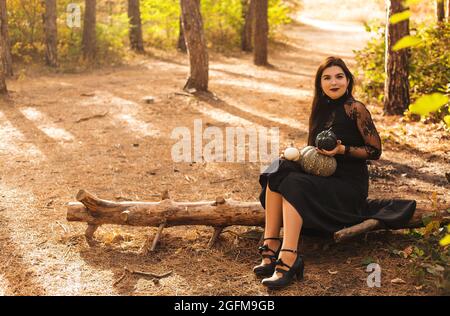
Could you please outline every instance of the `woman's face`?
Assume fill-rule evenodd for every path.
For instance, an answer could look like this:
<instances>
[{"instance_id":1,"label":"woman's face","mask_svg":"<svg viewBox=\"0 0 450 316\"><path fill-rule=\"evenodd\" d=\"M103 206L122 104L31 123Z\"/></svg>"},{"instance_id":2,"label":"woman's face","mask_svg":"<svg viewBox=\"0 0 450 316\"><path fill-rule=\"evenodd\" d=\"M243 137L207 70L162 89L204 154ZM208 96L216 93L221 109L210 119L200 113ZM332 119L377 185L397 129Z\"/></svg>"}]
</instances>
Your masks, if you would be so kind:
<instances>
[{"instance_id":1,"label":"woman's face","mask_svg":"<svg viewBox=\"0 0 450 316\"><path fill-rule=\"evenodd\" d=\"M323 91L326 95L332 99L337 99L345 94L349 83L345 74L341 67L337 66L332 66L325 69L324 70L321 77L321 86Z\"/></svg>"}]
</instances>

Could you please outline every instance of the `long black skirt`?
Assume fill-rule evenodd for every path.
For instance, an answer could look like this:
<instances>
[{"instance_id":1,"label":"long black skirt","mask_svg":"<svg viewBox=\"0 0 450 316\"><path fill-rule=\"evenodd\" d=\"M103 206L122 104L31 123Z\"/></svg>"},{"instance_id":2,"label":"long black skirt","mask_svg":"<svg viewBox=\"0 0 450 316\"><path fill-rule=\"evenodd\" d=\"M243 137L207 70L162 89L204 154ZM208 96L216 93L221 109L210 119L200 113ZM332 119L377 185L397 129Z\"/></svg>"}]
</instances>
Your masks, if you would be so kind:
<instances>
[{"instance_id":1,"label":"long black skirt","mask_svg":"<svg viewBox=\"0 0 450 316\"><path fill-rule=\"evenodd\" d=\"M337 172L331 177L322 177L304 173L298 163L282 159L276 159L260 176L259 181L262 187L260 198L261 205L265 208L266 187L268 183L270 190L281 194L299 213L303 220L302 233L330 235L339 230L362 222L367 219L377 219L384 223L387 227L393 229L400 228L410 220L416 208L415 200L391 199L367 199L368 181L368 175L358 178L358 171L350 175L351 171ZM338 165L338 169L343 166Z\"/></svg>"}]
</instances>

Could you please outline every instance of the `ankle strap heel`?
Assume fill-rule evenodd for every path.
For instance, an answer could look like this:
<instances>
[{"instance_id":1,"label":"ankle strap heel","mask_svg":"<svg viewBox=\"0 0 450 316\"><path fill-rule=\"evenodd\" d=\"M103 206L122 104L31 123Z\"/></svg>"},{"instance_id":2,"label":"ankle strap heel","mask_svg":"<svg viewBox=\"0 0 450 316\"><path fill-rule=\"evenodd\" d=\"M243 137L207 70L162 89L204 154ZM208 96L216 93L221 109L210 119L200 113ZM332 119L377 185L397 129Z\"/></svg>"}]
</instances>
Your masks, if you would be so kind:
<instances>
[{"instance_id":1,"label":"ankle strap heel","mask_svg":"<svg viewBox=\"0 0 450 316\"><path fill-rule=\"evenodd\" d=\"M278 267L274 270L282 275L279 279L268 278L262 280L262 284L266 286L270 289L277 289L285 287L291 283L294 279L301 280L303 279L304 269L304 264L302 256L298 254L298 250L286 249L280 249L280 253L282 251L289 252L297 254L297 257L292 265L292 266L287 265L280 257L275 263ZM289 269L287 270L281 269L281 267L285 267Z\"/></svg>"},{"instance_id":2,"label":"ankle strap heel","mask_svg":"<svg viewBox=\"0 0 450 316\"><path fill-rule=\"evenodd\" d=\"M263 263L257 266L255 266L253 270L256 275L256 276L260 277L269 276L275 271L276 261L279 255L280 250L282 241L281 238L271 237L270 237L262 239L265 241L266 240L276 240L280 241L280 245L277 251L274 250L269 248L267 244L258 247L258 251L263 259L264 258L270 259L270 263L266 264L267 263ZM264 255L263 252L269 252L272 254L265 253Z\"/></svg>"}]
</instances>

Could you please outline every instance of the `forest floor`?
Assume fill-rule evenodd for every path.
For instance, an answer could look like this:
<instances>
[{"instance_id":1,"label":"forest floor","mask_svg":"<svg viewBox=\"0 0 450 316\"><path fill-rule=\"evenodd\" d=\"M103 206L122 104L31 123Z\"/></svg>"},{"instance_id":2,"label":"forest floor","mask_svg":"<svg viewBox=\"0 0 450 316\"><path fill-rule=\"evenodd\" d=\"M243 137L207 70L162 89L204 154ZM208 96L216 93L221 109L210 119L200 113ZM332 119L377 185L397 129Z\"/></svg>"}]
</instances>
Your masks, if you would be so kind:
<instances>
[{"instance_id":1,"label":"forest floor","mask_svg":"<svg viewBox=\"0 0 450 316\"><path fill-rule=\"evenodd\" d=\"M214 200L218 196L244 201L256 201L260 191L258 177L261 167L259 163L208 162L176 163L171 158L171 148L178 140L170 138L174 128L187 127L193 134L194 120L201 119L203 128L216 125L224 132L228 126L262 127L280 127L280 151L291 143L299 147L305 145L314 74L320 62L329 55L339 55L355 68L352 49L361 49L368 37L357 18L350 22L320 23L317 16L304 15L283 30L284 38L270 47L270 67L257 67L252 64L252 55L241 53L225 56L212 53L210 65L210 89L216 98L201 98L181 94L189 68L186 56L176 52L169 53L153 50L146 56L138 56L124 65L74 74L53 73L43 70L28 70L25 76L8 82L11 93L10 99L0 103L0 295L385 295L430 295L443 293L435 283L440 272L429 263L417 261L414 252L420 252L421 241L406 231L372 233L336 245L329 240L307 237L301 239L300 251L304 254L306 265L305 279L275 293L268 292L253 275L252 268L260 259L256 249L263 229L256 227L229 227L211 250L206 247L213 229L205 226L182 226L165 229L156 251L143 258L137 252L149 234L155 234L158 228L142 228L107 225L100 227L96 234L99 246L89 247L84 239L85 223L66 222L66 203L74 200L79 189L85 189L104 199L115 200L160 201L162 191L168 190L174 201ZM370 197L415 199L422 206L442 205L449 200L449 184L445 177L450 161L450 136L441 125L418 122L402 122L400 117L384 117L380 106L368 105L384 143L382 158L370 165ZM115 285L125 268L161 274L172 270L171 275L156 282L144 276L130 275ZM366 267L372 261L381 266L381 287L368 287ZM427 263L430 273L418 277L418 267ZM147 104L141 99L149 94L155 98L154 104Z\"/></svg>"}]
</instances>

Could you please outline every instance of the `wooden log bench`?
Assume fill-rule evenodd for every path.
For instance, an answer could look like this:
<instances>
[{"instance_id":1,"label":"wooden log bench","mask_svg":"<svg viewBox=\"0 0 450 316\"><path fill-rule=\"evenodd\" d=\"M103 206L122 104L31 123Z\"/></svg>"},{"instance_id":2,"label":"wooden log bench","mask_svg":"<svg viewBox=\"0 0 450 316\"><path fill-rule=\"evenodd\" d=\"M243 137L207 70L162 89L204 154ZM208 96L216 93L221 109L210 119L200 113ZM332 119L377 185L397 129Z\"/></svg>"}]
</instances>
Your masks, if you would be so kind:
<instances>
[{"instance_id":1,"label":"wooden log bench","mask_svg":"<svg viewBox=\"0 0 450 316\"><path fill-rule=\"evenodd\" d=\"M265 212L259 202L243 202L219 197L214 201L186 202L175 202L167 195L159 202L137 202L133 201L117 202L100 199L85 190L80 190L76 196L77 202L68 202L67 207L67 221L87 222L85 234L86 241L91 246L95 245L94 234L100 225L109 224L154 227L159 227L154 239L150 235L139 252L145 255L150 251L154 251L162 232L165 227L184 225L204 225L214 227L214 232L207 246L211 248L225 227L236 225L241 226L259 226L264 227L265 218ZM376 230L385 229L380 221L373 219L369 219L361 223L341 230L334 234L334 241L340 242L360 234ZM450 223L450 216L446 208L442 210L433 212L429 210L418 208L413 217L403 228L418 228L424 226L423 217L427 216L431 220L438 220L442 226Z\"/></svg>"}]
</instances>

